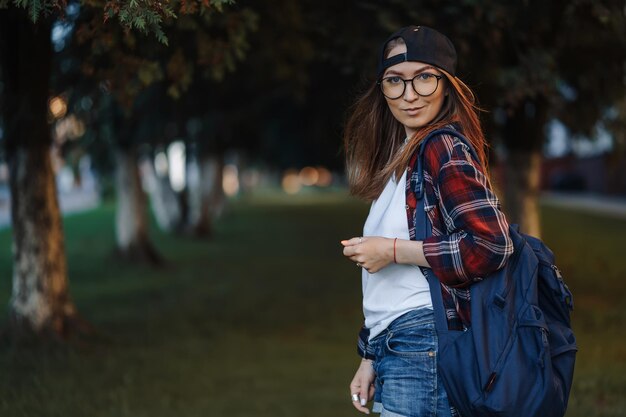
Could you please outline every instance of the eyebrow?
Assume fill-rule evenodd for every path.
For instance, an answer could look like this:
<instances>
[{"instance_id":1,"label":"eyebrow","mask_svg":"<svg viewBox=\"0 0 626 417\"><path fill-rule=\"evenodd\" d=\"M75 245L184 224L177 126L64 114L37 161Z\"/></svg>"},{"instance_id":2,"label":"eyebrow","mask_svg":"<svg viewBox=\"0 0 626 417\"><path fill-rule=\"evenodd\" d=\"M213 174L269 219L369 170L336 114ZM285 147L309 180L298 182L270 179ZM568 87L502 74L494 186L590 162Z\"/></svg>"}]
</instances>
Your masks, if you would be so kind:
<instances>
[{"instance_id":1,"label":"eyebrow","mask_svg":"<svg viewBox=\"0 0 626 417\"><path fill-rule=\"evenodd\" d=\"M436 70L436 68L432 66L426 66L414 72L413 75L414 76L427 70L430 69ZM385 72L385 77L388 76L392 75L397 76L404 76L404 74L397 71L391 70L389 70L386 74Z\"/></svg>"}]
</instances>

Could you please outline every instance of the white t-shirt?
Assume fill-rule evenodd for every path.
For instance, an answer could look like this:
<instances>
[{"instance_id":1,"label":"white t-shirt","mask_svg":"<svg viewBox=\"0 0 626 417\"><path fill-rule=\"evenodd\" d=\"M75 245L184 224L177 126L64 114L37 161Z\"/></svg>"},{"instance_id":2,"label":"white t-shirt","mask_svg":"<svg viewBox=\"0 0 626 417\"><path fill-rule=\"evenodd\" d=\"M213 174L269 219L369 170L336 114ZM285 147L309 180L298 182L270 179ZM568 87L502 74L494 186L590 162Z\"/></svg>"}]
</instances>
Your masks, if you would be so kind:
<instances>
[{"instance_id":1,"label":"white t-shirt","mask_svg":"<svg viewBox=\"0 0 626 417\"><path fill-rule=\"evenodd\" d=\"M432 308L432 303L428 283L426 279L418 266L392 263L376 273L371 274L362 269L363 309L365 320L365 325L370 331L369 336L370 340L387 328L393 320L409 311L420 308ZM363 236L379 236L388 238L409 239L406 209L406 170L397 184L394 175L388 182L378 199L373 202L363 230Z\"/></svg>"}]
</instances>

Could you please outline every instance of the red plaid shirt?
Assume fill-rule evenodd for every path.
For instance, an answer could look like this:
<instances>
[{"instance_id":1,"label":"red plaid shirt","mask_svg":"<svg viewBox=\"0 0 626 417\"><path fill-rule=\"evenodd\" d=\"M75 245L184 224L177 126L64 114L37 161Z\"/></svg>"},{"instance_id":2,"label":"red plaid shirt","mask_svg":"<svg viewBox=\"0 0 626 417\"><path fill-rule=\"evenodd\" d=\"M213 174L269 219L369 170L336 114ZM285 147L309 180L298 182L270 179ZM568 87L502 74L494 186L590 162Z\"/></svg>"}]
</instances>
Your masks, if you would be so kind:
<instances>
[{"instance_id":1,"label":"red plaid shirt","mask_svg":"<svg viewBox=\"0 0 626 417\"><path fill-rule=\"evenodd\" d=\"M513 245L508 232L508 224L500 208L499 200L489 186L485 175L478 162L474 161L468 148L460 139L447 135L439 135L430 140L425 150L424 160L425 210L432 226L432 235L424 240L424 253L433 271L440 281L443 300L449 329L462 329L471 325L469 285L505 265L508 258L513 252ZM408 167L406 193L408 227L411 239L415 240L414 218L417 199L411 184L411 178L417 175L417 152L411 160ZM358 351L361 356L372 358L372 353L367 350L369 330L363 326L359 334Z\"/></svg>"}]
</instances>

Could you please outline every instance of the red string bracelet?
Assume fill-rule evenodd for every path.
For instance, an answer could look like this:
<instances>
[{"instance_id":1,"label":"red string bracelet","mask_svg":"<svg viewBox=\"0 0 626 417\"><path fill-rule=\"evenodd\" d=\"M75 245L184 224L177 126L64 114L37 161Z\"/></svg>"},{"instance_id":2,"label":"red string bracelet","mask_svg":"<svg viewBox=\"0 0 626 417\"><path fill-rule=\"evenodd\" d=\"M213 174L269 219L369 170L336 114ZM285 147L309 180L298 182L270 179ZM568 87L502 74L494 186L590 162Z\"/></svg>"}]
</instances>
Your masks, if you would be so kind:
<instances>
[{"instance_id":1,"label":"red string bracelet","mask_svg":"<svg viewBox=\"0 0 626 417\"><path fill-rule=\"evenodd\" d=\"M395 238L394 241L394 263L397 263L396 256L396 246L397 238Z\"/></svg>"}]
</instances>

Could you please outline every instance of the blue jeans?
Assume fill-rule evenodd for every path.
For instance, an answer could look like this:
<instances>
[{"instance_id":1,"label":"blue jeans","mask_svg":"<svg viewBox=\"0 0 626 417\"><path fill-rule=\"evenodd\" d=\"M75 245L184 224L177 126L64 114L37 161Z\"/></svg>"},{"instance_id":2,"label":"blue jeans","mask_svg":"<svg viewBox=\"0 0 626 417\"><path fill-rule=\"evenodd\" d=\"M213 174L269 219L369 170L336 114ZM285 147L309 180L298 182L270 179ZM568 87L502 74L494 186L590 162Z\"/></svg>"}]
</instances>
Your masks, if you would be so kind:
<instances>
[{"instance_id":1,"label":"blue jeans","mask_svg":"<svg viewBox=\"0 0 626 417\"><path fill-rule=\"evenodd\" d=\"M370 341L368 348L375 356L373 364L376 375L373 412L381 412L381 417L452 417L458 415L455 410L450 407L444 387L439 382L437 376L437 338L435 328L433 311L425 308L411 311L394 320L385 330Z\"/></svg>"}]
</instances>

